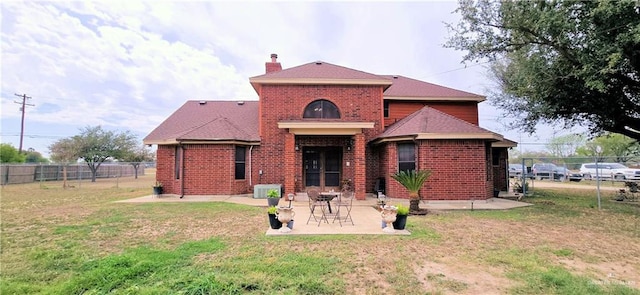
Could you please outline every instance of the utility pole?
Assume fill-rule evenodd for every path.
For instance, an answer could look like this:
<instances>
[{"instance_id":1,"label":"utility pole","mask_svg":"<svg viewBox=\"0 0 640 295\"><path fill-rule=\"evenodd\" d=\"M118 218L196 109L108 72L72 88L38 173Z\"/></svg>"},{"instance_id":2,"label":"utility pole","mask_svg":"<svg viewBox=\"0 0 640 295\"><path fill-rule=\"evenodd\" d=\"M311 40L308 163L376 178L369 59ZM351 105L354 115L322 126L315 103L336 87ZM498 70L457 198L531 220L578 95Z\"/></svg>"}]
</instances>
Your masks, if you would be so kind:
<instances>
[{"instance_id":1,"label":"utility pole","mask_svg":"<svg viewBox=\"0 0 640 295\"><path fill-rule=\"evenodd\" d=\"M20 109L22 113L21 122L20 145L19 143L19 153L22 153L23 144L24 128L24 122L26 106L36 106L33 104L29 104L28 105L27 100L32 98L25 95L27 94L18 95L20 94L14 94L17 96L22 98L22 102L16 101L14 101L14 103L21 104L21 108Z\"/></svg>"}]
</instances>

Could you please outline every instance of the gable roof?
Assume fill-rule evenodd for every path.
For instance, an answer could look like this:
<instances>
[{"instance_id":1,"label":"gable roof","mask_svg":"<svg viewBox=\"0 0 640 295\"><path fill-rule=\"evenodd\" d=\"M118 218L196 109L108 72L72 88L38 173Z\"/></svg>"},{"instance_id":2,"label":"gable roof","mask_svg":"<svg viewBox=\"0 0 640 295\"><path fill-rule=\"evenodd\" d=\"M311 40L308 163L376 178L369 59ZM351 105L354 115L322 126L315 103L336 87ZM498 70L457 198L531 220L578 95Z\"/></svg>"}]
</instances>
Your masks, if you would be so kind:
<instances>
[{"instance_id":1,"label":"gable roof","mask_svg":"<svg viewBox=\"0 0 640 295\"><path fill-rule=\"evenodd\" d=\"M387 87L393 83L389 78L345 67L336 65L321 61L317 61L298 66L249 78L254 89L258 92L260 85L267 84L303 84L354 85L381 85Z\"/></svg>"},{"instance_id":2,"label":"gable roof","mask_svg":"<svg viewBox=\"0 0 640 295\"><path fill-rule=\"evenodd\" d=\"M232 101L188 101L171 115L148 135L143 140L144 144L173 144L186 141L231 142L235 141L246 142L260 142L258 131L258 101L248 101L244 102Z\"/></svg>"},{"instance_id":3,"label":"gable roof","mask_svg":"<svg viewBox=\"0 0 640 295\"><path fill-rule=\"evenodd\" d=\"M503 140L502 136L460 119L427 106L426 106L401 120L389 126L384 132L374 139L374 142L393 141L413 139L483 139L493 141L498 141Z\"/></svg>"},{"instance_id":4,"label":"gable roof","mask_svg":"<svg viewBox=\"0 0 640 295\"><path fill-rule=\"evenodd\" d=\"M398 75L382 75L390 80L394 83L384 92L384 99L405 99L410 98L418 100L445 100L468 101L472 101L481 102L485 100L484 96L426 82Z\"/></svg>"}]
</instances>

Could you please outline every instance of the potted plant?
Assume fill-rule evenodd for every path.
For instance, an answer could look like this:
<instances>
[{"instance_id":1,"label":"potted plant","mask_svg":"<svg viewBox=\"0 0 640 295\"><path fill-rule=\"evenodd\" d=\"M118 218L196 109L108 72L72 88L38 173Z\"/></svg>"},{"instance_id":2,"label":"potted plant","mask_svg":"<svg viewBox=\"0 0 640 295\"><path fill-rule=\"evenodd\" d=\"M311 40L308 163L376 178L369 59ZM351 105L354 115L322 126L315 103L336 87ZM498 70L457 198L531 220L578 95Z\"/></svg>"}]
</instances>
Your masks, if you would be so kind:
<instances>
[{"instance_id":1,"label":"potted plant","mask_svg":"<svg viewBox=\"0 0 640 295\"><path fill-rule=\"evenodd\" d=\"M408 171L400 171L390 176L394 179L409 191L410 207L409 205L410 212L420 212L419 204L421 197L419 192L423 185L425 181L430 177L431 171L427 170L422 170L418 171L414 170Z\"/></svg>"},{"instance_id":2,"label":"potted plant","mask_svg":"<svg viewBox=\"0 0 640 295\"><path fill-rule=\"evenodd\" d=\"M409 207L401 204L397 204L399 205L396 205L397 209L396 214L396 219L393 223L393 225L394 229L401 230L405 229L407 219L409 212Z\"/></svg>"},{"instance_id":3,"label":"potted plant","mask_svg":"<svg viewBox=\"0 0 640 295\"><path fill-rule=\"evenodd\" d=\"M154 195L158 195L158 196L163 194L163 186L161 182L157 181L156 182L153 187L153 191Z\"/></svg>"},{"instance_id":4,"label":"potted plant","mask_svg":"<svg viewBox=\"0 0 640 295\"><path fill-rule=\"evenodd\" d=\"M268 205L271 206L278 206L280 198L280 191L277 189L271 189L267 191L267 195Z\"/></svg>"},{"instance_id":5,"label":"potted plant","mask_svg":"<svg viewBox=\"0 0 640 295\"><path fill-rule=\"evenodd\" d=\"M513 192L518 193L524 193L524 192L529 190L528 186L528 182L525 181L523 186L521 183L521 182L518 181L514 183L513 188Z\"/></svg>"},{"instance_id":6,"label":"potted plant","mask_svg":"<svg viewBox=\"0 0 640 295\"><path fill-rule=\"evenodd\" d=\"M268 214L270 226L273 229L279 229L282 227L282 223L278 220L276 213L277 213L277 207L273 206L269 206L267 212L268 210Z\"/></svg>"}]
</instances>

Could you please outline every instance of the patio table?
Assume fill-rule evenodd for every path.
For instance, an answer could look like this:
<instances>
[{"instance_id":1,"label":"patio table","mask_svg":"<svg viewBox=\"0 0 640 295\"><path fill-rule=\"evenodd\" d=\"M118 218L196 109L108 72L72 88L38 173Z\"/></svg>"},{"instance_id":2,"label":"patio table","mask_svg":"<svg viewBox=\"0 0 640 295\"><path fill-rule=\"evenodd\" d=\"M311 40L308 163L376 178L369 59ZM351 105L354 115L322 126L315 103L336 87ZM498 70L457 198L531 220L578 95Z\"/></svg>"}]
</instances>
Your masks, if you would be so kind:
<instances>
[{"instance_id":1,"label":"patio table","mask_svg":"<svg viewBox=\"0 0 640 295\"><path fill-rule=\"evenodd\" d=\"M318 200L319 201L326 201L328 207L329 213L332 213L331 205L330 202L335 198L339 196L339 192L321 192L319 197Z\"/></svg>"}]
</instances>

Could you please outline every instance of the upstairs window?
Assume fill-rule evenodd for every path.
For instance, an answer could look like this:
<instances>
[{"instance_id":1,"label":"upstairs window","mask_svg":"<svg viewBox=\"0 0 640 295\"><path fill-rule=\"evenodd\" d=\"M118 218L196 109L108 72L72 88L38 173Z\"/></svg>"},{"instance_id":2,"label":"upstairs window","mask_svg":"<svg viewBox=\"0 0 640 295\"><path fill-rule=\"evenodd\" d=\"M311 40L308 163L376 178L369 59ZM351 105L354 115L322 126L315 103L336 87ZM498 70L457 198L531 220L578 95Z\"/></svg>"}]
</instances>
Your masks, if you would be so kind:
<instances>
[{"instance_id":1,"label":"upstairs window","mask_svg":"<svg viewBox=\"0 0 640 295\"><path fill-rule=\"evenodd\" d=\"M306 107L302 118L310 118L331 119L340 119L340 113L336 105L327 100L321 99L312 102Z\"/></svg>"},{"instance_id":2,"label":"upstairs window","mask_svg":"<svg viewBox=\"0 0 640 295\"><path fill-rule=\"evenodd\" d=\"M389 101L384 101L383 106L384 117L387 118L389 117Z\"/></svg>"}]
</instances>

